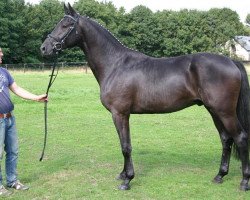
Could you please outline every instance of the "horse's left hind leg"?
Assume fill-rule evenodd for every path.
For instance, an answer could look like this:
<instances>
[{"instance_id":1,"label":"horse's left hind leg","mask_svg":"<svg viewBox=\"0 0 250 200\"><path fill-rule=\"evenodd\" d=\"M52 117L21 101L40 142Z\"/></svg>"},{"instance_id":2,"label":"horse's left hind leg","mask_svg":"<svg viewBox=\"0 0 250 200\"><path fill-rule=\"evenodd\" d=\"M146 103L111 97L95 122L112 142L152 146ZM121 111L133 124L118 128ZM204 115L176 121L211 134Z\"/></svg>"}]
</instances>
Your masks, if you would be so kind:
<instances>
[{"instance_id":1,"label":"horse's left hind leg","mask_svg":"<svg viewBox=\"0 0 250 200\"><path fill-rule=\"evenodd\" d=\"M231 138L225 130L225 129L222 123L217 116L210 112L208 108L208 110L212 117L215 125L219 133L222 145L222 151L221 162L218 174L214 177L213 181L216 183L222 183L223 181L223 177L228 174L229 169L229 165L231 153L231 150L233 142L233 138Z\"/></svg>"},{"instance_id":2,"label":"horse's left hind leg","mask_svg":"<svg viewBox=\"0 0 250 200\"><path fill-rule=\"evenodd\" d=\"M248 183L250 176L249 156L248 145L248 135L243 129L241 125L237 119L237 117L229 117L224 116L220 118L222 119L223 124L227 131L233 139L235 143L239 150L239 153L240 159L242 163L242 173L243 177L240 185L240 189L245 191L250 189L248 185Z\"/></svg>"},{"instance_id":3,"label":"horse's left hind leg","mask_svg":"<svg viewBox=\"0 0 250 200\"><path fill-rule=\"evenodd\" d=\"M121 145L122 152L124 157L124 168L122 172L120 173L119 178L123 180L124 182L120 185L119 189L123 190L127 190L130 189L129 183L134 177L134 171L132 159L131 154L132 149L130 136L129 125L129 115L127 115L116 113L112 113L113 120L118 133Z\"/></svg>"}]
</instances>

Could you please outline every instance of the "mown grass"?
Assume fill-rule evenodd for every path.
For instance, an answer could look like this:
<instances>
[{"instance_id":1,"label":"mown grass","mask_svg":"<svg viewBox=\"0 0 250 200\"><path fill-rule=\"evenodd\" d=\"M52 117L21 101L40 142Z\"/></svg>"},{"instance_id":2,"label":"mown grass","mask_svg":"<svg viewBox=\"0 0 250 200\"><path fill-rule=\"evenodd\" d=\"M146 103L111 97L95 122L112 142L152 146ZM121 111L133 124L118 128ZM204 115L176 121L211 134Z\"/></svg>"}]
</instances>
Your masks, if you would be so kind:
<instances>
[{"instance_id":1,"label":"mown grass","mask_svg":"<svg viewBox=\"0 0 250 200\"><path fill-rule=\"evenodd\" d=\"M137 199L226 199L250 199L250 192L240 192L239 185L241 178L240 163L232 159L229 174L222 185L217 185L211 182L218 170L221 154L221 146L218 134L209 115L203 107L193 106L182 111L170 114L152 115L132 115L130 119L133 150L133 158L136 175L132 182L130 191L119 191L117 187L121 182L114 179L123 167L123 160L117 135L109 112L104 109L99 99L99 87L93 75L79 72L60 72L50 92L50 98L48 106L49 133L44 162L38 162L42 150L44 133L43 104L29 101L22 100L12 95L15 106L15 112L19 134L20 152L18 170L21 181L29 185L31 190L23 192L16 192L7 199L32 199L36 200L53 199ZM12 72L17 83L23 87L35 93L44 93L47 86L49 72L29 73Z\"/></svg>"}]
</instances>

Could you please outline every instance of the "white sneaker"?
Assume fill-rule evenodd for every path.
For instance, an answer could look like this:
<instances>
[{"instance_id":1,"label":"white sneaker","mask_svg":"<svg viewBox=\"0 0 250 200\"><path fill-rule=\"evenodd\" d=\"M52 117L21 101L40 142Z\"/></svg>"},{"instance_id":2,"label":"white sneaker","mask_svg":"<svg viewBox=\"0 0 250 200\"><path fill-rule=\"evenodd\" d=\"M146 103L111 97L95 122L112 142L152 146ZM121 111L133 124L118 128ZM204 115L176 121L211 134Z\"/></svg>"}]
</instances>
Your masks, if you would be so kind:
<instances>
[{"instance_id":1,"label":"white sneaker","mask_svg":"<svg viewBox=\"0 0 250 200\"><path fill-rule=\"evenodd\" d=\"M10 186L7 185L7 187L16 189L17 190L28 190L29 188L29 187L23 184L18 180Z\"/></svg>"},{"instance_id":2,"label":"white sneaker","mask_svg":"<svg viewBox=\"0 0 250 200\"><path fill-rule=\"evenodd\" d=\"M8 196L12 194L12 192L8 190L2 185L0 187L0 196Z\"/></svg>"}]
</instances>

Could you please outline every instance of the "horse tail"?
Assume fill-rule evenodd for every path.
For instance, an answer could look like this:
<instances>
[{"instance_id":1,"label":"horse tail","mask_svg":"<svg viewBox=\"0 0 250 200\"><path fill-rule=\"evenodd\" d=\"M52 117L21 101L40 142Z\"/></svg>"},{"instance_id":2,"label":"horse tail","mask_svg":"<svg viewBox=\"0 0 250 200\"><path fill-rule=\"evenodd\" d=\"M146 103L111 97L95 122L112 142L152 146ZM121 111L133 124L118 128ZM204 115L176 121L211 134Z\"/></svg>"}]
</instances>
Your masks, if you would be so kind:
<instances>
[{"instance_id":1,"label":"horse tail","mask_svg":"<svg viewBox=\"0 0 250 200\"><path fill-rule=\"evenodd\" d=\"M249 138L250 126L250 113L249 106L250 96L250 92L248 78L246 70L244 66L241 62L237 61L233 61L236 66L237 66L241 73L241 86L238 100L237 107L237 116L240 124L243 129L247 134L248 142L249 144L250 136ZM235 144L233 144L233 149L234 157L237 159L239 159L239 150Z\"/></svg>"}]
</instances>

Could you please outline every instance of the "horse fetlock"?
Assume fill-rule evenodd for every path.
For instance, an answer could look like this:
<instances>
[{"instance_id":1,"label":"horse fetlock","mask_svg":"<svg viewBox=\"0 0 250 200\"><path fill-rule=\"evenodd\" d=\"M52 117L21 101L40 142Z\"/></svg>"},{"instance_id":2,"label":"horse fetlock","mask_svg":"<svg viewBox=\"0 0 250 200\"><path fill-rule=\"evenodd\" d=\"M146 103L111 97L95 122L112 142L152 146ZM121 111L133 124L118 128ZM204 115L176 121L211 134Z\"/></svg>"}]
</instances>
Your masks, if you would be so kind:
<instances>
[{"instance_id":1,"label":"horse fetlock","mask_svg":"<svg viewBox=\"0 0 250 200\"><path fill-rule=\"evenodd\" d=\"M129 172L131 173L127 173L127 177L130 181L131 180L134 178L134 172Z\"/></svg>"},{"instance_id":2,"label":"horse fetlock","mask_svg":"<svg viewBox=\"0 0 250 200\"><path fill-rule=\"evenodd\" d=\"M128 170L126 173L126 179L128 180L132 180L134 177L134 170Z\"/></svg>"},{"instance_id":3,"label":"horse fetlock","mask_svg":"<svg viewBox=\"0 0 250 200\"><path fill-rule=\"evenodd\" d=\"M117 177L116 179L119 180L125 180L126 178L126 172L124 171L122 171Z\"/></svg>"},{"instance_id":4,"label":"horse fetlock","mask_svg":"<svg viewBox=\"0 0 250 200\"><path fill-rule=\"evenodd\" d=\"M249 169L247 169L243 171L243 176L246 181L247 179L247 183L250 177L250 173Z\"/></svg>"},{"instance_id":5,"label":"horse fetlock","mask_svg":"<svg viewBox=\"0 0 250 200\"><path fill-rule=\"evenodd\" d=\"M219 176L220 175L223 177L228 174L228 170L229 166L228 165L226 166L222 166L219 172Z\"/></svg>"},{"instance_id":6,"label":"horse fetlock","mask_svg":"<svg viewBox=\"0 0 250 200\"><path fill-rule=\"evenodd\" d=\"M122 171L117 177L116 179L119 180L132 180L134 177L134 171L132 170L127 172L126 171Z\"/></svg>"}]
</instances>

